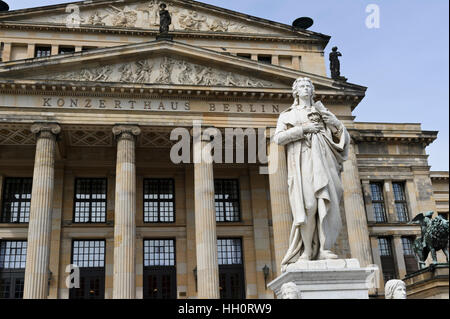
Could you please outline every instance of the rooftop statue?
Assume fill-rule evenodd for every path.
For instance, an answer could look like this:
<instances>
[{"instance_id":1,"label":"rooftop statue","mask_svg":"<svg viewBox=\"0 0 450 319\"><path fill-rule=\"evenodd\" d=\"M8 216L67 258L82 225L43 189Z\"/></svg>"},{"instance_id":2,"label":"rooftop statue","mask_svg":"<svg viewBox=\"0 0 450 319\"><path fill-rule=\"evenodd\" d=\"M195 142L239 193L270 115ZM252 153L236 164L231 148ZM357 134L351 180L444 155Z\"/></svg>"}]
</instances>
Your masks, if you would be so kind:
<instances>
[{"instance_id":1,"label":"rooftop statue","mask_svg":"<svg viewBox=\"0 0 450 319\"><path fill-rule=\"evenodd\" d=\"M329 56L330 64L331 78L335 80L339 80L344 81L348 80L345 77L341 76L340 69L340 64L339 57L343 57L342 56L341 52L339 52L337 47L333 47L331 52Z\"/></svg>"},{"instance_id":2,"label":"rooftop statue","mask_svg":"<svg viewBox=\"0 0 450 319\"><path fill-rule=\"evenodd\" d=\"M341 121L320 102L313 102L314 86L309 78L298 78L293 85L294 105L280 115L273 141L280 145L285 145L287 153L289 198L293 217L293 223L290 238L290 246L282 262L282 271L285 272L290 264L305 260L322 260L339 258L331 250L336 241L342 226L340 207L340 202L343 195L343 188L340 176L343 162L347 159L350 136Z\"/></svg>"},{"instance_id":3,"label":"rooftop statue","mask_svg":"<svg viewBox=\"0 0 450 319\"><path fill-rule=\"evenodd\" d=\"M172 23L172 19L170 14L169 11L166 10L167 6L165 3L161 3L160 6L160 13L159 11L160 19L160 33L163 34L167 34L169 31L169 27Z\"/></svg>"},{"instance_id":4,"label":"rooftop statue","mask_svg":"<svg viewBox=\"0 0 450 319\"><path fill-rule=\"evenodd\" d=\"M437 264L437 251L442 250L446 256L447 264L449 261L448 246L449 236L449 222L441 216L437 216L436 218L432 219L434 212L431 211L426 213L422 213L416 216L410 223L413 224L420 224L421 228L421 237L415 240L413 249L422 268L426 265L426 260L430 252L431 252L433 260L433 264Z\"/></svg>"}]
</instances>

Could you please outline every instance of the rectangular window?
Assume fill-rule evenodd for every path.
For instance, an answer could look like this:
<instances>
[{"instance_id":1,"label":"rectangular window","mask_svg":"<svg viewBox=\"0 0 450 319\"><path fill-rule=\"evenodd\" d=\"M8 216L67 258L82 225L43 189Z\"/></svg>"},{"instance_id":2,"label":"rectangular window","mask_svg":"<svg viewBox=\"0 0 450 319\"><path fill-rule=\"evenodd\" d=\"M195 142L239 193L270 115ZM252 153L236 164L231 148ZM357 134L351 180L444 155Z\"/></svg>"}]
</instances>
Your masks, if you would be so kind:
<instances>
[{"instance_id":1,"label":"rectangular window","mask_svg":"<svg viewBox=\"0 0 450 319\"><path fill-rule=\"evenodd\" d=\"M61 47L60 45L59 50L59 52L57 53L62 54L71 54L75 52L75 47Z\"/></svg>"},{"instance_id":2,"label":"rectangular window","mask_svg":"<svg viewBox=\"0 0 450 319\"><path fill-rule=\"evenodd\" d=\"M107 179L101 178L80 178L75 180L74 223L106 223L107 198Z\"/></svg>"},{"instance_id":3,"label":"rectangular window","mask_svg":"<svg viewBox=\"0 0 450 319\"><path fill-rule=\"evenodd\" d=\"M176 263L175 240L171 239L150 239L148 240L144 240L144 299L177 299L176 272Z\"/></svg>"},{"instance_id":4,"label":"rectangular window","mask_svg":"<svg viewBox=\"0 0 450 319\"><path fill-rule=\"evenodd\" d=\"M27 248L27 241L0 241L0 299L22 299L23 297L24 280L25 272Z\"/></svg>"},{"instance_id":5,"label":"rectangular window","mask_svg":"<svg viewBox=\"0 0 450 319\"><path fill-rule=\"evenodd\" d=\"M409 220L409 216L405 192L405 188L404 183L397 183L392 183L393 187L395 203L398 219L401 222L408 222Z\"/></svg>"},{"instance_id":6,"label":"rectangular window","mask_svg":"<svg viewBox=\"0 0 450 319\"><path fill-rule=\"evenodd\" d=\"M402 243L404 255L406 270L408 274L411 273L416 272L418 269L418 262L417 262L413 248L413 244L414 240L413 238L405 237L402 238Z\"/></svg>"},{"instance_id":7,"label":"rectangular window","mask_svg":"<svg viewBox=\"0 0 450 319\"><path fill-rule=\"evenodd\" d=\"M174 179L144 179L144 223L175 223L175 198Z\"/></svg>"},{"instance_id":8,"label":"rectangular window","mask_svg":"<svg viewBox=\"0 0 450 319\"><path fill-rule=\"evenodd\" d=\"M240 216L240 210L239 181L235 179L215 179L215 199L216 221L219 222L239 222L241 217Z\"/></svg>"},{"instance_id":9,"label":"rectangular window","mask_svg":"<svg viewBox=\"0 0 450 319\"><path fill-rule=\"evenodd\" d=\"M221 299L245 299L245 285L244 268L242 248L242 239L217 239L218 253L219 273L220 295Z\"/></svg>"},{"instance_id":10,"label":"rectangular window","mask_svg":"<svg viewBox=\"0 0 450 319\"><path fill-rule=\"evenodd\" d=\"M266 64L271 64L272 62L272 56L268 55L270 56L262 55L258 55L258 62L260 62Z\"/></svg>"},{"instance_id":11,"label":"rectangular window","mask_svg":"<svg viewBox=\"0 0 450 319\"><path fill-rule=\"evenodd\" d=\"M28 223L29 219L31 199L32 189L32 178L6 178L4 184L1 220L2 223Z\"/></svg>"},{"instance_id":12,"label":"rectangular window","mask_svg":"<svg viewBox=\"0 0 450 319\"><path fill-rule=\"evenodd\" d=\"M251 54L241 53L237 53L237 56L242 58L251 59Z\"/></svg>"},{"instance_id":13,"label":"rectangular window","mask_svg":"<svg viewBox=\"0 0 450 319\"><path fill-rule=\"evenodd\" d=\"M386 237L379 237L378 240L378 244L381 262L382 264L383 275L385 282L386 282L397 277L396 272L395 264L393 255L392 244L391 239Z\"/></svg>"},{"instance_id":14,"label":"rectangular window","mask_svg":"<svg viewBox=\"0 0 450 319\"><path fill-rule=\"evenodd\" d=\"M35 57L39 58L40 57L47 57L51 55L51 46L36 46L35 49Z\"/></svg>"},{"instance_id":15,"label":"rectangular window","mask_svg":"<svg viewBox=\"0 0 450 319\"><path fill-rule=\"evenodd\" d=\"M105 279L105 240L74 240L72 244L72 264L78 266L80 271L80 288L70 288L70 299L104 299Z\"/></svg>"},{"instance_id":16,"label":"rectangular window","mask_svg":"<svg viewBox=\"0 0 450 319\"><path fill-rule=\"evenodd\" d=\"M386 216L385 205L383 193L383 185L380 183L370 183L372 202L374 214L375 221L378 223L383 223L387 221Z\"/></svg>"}]
</instances>

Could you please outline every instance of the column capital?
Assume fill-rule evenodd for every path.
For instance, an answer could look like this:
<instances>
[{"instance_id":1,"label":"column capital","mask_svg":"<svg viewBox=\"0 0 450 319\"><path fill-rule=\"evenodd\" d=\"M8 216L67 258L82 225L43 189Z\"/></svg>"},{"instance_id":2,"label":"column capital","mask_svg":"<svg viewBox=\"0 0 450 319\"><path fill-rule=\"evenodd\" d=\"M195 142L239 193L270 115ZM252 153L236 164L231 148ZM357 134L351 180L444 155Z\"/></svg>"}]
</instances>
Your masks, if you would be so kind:
<instances>
[{"instance_id":1,"label":"column capital","mask_svg":"<svg viewBox=\"0 0 450 319\"><path fill-rule=\"evenodd\" d=\"M31 132L35 134L39 138L56 138L56 137L61 131L61 127L56 123L34 123L31 127Z\"/></svg>"},{"instance_id":2,"label":"column capital","mask_svg":"<svg viewBox=\"0 0 450 319\"><path fill-rule=\"evenodd\" d=\"M135 137L141 134L141 129L136 125L117 125L113 127L112 131L114 135L118 140L123 139L134 140Z\"/></svg>"}]
</instances>

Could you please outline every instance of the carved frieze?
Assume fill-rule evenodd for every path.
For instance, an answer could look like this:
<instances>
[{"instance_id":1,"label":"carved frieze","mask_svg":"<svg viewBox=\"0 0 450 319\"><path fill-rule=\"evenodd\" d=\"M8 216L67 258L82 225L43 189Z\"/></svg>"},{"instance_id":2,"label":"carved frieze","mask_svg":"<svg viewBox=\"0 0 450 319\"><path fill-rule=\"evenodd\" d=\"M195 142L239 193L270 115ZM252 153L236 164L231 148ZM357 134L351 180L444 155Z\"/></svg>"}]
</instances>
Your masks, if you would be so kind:
<instances>
[{"instance_id":1,"label":"carved frieze","mask_svg":"<svg viewBox=\"0 0 450 319\"><path fill-rule=\"evenodd\" d=\"M100 67L90 69L86 68L81 70L31 77L34 79L49 79L77 81L112 82L138 83L153 84L195 85L208 86L247 87L269 87L273 86L271 82L244 75L223 71L219 69L207 66L196 64L172 57L156 58Z\"/></svg>"},{"instance_id":2,"label":"carved frieze","mask_svg":"<svg viewBox=\"0 0 450 319\"><path fill-rule=\"evenodd\" d=\"M83 25L129 28L159 29L159 6L162 1L154 0L150 0L124 5L109 5L103 8L91 9L85 9L81 6L75 11L69 13L52 15L53 16L44 15L30 19L30 22L40 22L62 24L72 24L76 21ZM230 32L253 33L262 33L266 34L271 33L269 29L262 27L254 27L236 18L211 14L207 11L189 9L173 4L169 1L164 1L167 5L167 9L170 13L172 17L172 21L171 30L201 31L212 32Z\"/></svg>"}]
</instances>

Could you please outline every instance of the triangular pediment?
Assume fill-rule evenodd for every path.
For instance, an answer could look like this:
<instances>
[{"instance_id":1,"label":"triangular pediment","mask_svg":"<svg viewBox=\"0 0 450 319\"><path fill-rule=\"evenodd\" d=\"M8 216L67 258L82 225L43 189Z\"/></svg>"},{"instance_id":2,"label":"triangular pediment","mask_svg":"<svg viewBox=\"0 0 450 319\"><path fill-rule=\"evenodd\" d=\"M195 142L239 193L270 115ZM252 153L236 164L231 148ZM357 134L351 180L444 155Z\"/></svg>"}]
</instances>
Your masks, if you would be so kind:
<instances>
[{"instance_id":1,"label":"triangular pediment","mask_svg":"<svg viewBox=\"0 0 450 319\"><path fill-rule=\"evenodd\" d=\"M366 88L348 83L339 83L328 78L304 72L267 64L173 41L161 40L108 48L97 49L92 51L0 63L0 78L9 81L20 81L25 80L40 83L52 82L65 83L69 86L73 83L82 83L87 86L96 86L102 83L127 84L163 87L188 87L193 89L200 88L211 91L215 88L226 88L230 90L236 88L266 90L273 92L283 92L290 91L295 80L300 77L310 77L317 90L327 94L344 92L363 96Z\"/></svg>"},{"instance_id":2,"label":"triangular pediment","mask_svg":"<svg viewBox=\"0 0 450 319\"><path fill-rule=\"evenodd\" d=\"M61 25L73 25L79 22L80 26L90 26L110 28L141 29L159 30L159 4L163 1L155 0L117 0L113 1L95 0L93 1L76 2L69 5L65 4L12 11L0 14L0 21L12 21L26 23L37 23ZM288 25L254 17L218 7L189 0L169 0L163 2L167 4L172 17L171 31L256 34L303 37L310 40L314 39L329 40L328 36L305 30L294 30Z\"/></svg>"}]
</instances>

